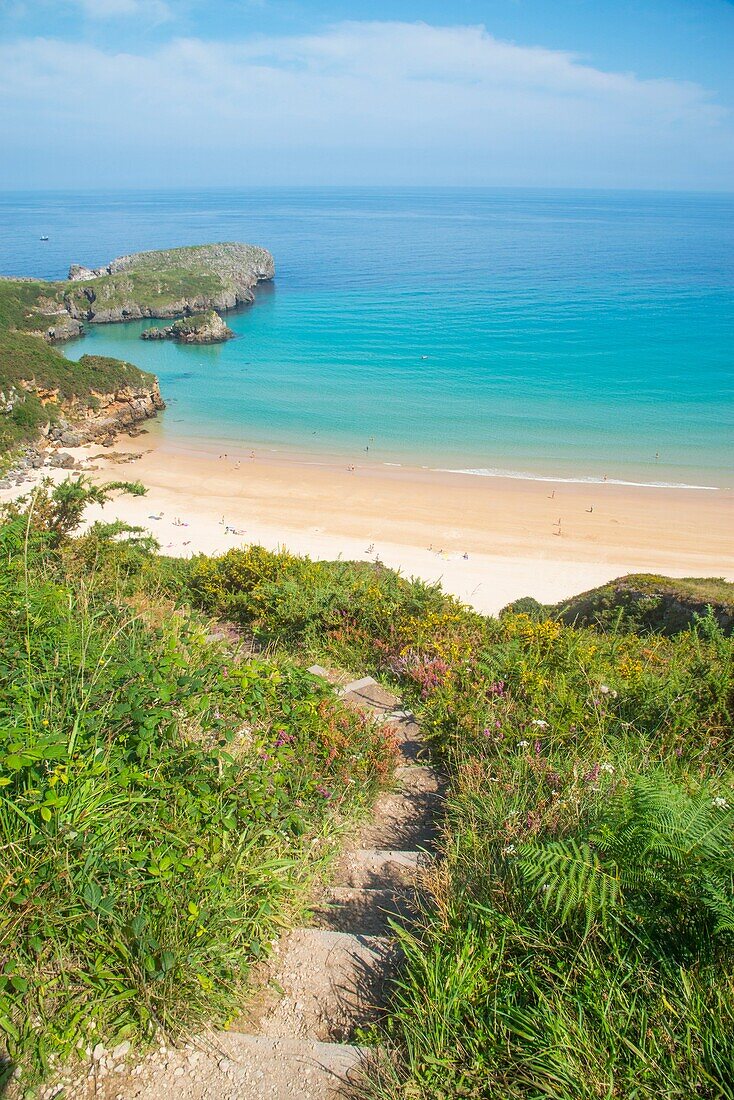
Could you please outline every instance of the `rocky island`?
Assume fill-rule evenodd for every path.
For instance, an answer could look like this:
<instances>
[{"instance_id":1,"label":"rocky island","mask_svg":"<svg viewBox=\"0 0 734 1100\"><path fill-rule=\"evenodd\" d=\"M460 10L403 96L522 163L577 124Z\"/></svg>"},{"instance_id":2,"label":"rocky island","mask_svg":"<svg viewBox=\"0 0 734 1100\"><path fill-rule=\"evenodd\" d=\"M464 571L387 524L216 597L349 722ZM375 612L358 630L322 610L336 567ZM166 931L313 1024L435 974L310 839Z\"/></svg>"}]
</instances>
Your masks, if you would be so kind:
<instances>
[{"instance_id":1,"label":"rocky island","mask_svg":"<svg viewBox=\"0 0 734 1100\"><path fill-rule=\"evenodd\" d=\"M189 344L211 344L223 342L234 337L234 333L224 322L216 311L211 310L201 314L196 314L179 319L172 324L163 328L150 328L141 333L141 338L148 340L159 340L170 339L180 343Z\"/></svg>"},{"instance_id":2,"label":"rocky island","mask_svg":"<svg viewBox=\"0 0 734 1100\"><path fill-rule=\"evenodd\" d=\"M77 442L109 441L118 430L127 430L164 408L156 377L130 364L105 357L84 355L77 364L67 360L53 344L82 335L85 325L145 318L180 319L151 338L174 338L187 343L210 343L229 338L231 333L217 312L252 303L257 283L274 278L274 258L265 248L232 242L138 253L120 257L99 269L72 264L67 281L0 278L0 460L27 444L41 445L64 436Z\"/></svg>"}]
</instances>

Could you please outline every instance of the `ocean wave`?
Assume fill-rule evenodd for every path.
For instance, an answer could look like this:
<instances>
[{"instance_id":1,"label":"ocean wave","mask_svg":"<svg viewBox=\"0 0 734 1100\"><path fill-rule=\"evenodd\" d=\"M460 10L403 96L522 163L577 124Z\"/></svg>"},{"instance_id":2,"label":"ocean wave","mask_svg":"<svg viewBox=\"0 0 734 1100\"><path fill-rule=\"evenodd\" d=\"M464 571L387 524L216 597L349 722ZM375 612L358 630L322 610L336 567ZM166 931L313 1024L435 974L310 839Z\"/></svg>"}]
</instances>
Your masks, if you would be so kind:
<instances>
[{"instance_id":1,"label":"ocean wave","mask_svg":"<svg viewBox=\"0 0 734 1100\"><path fill-rule=\"evenodd\" d=\"M579 484L608 484L631 487L696 490L705 491L719 491L721 487L688 483L653 482L633 481L609 477L605 478L598 476L585 476L569 477L545 475L495 468L464 468L460 469L438 468L429 468L436 472L441 472L474 476L514 479L556 483Z\"/></svg>"}]
</instances>

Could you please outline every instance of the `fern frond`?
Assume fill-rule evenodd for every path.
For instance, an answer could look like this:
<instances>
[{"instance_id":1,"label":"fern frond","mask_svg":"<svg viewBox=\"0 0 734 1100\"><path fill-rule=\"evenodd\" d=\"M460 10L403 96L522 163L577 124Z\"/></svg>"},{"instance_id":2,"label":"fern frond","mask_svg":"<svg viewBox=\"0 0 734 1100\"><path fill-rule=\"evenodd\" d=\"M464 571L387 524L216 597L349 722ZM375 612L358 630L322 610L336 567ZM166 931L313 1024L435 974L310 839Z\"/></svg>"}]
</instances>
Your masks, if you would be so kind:
<instances>
[{"instance_id":1,"label":"fern frond","mask_svg":"<svg viewBox=\"0 0 734 1100\"><path fill-rule=\"evenodd\" d=\"M716 919L715 933L728 932L734 932L734 895L731 877L710 875L704 880L703 887L704 902L706 906Z\"/></svg>"},{"instance_id":2,"label":"fern frond","mask_svg":"<svg viewBox=\"0 0 734 1100\"><path fill-rule=\"evenodd\" d=\"M552 908L564 924L574 915L581 915L588 930L595 919L605 918L611 908L620 902L620 885L616 873L611 874L603 867L597 851L587 842L569 839L540 845L526 845L521 851L518 863L524 878L538 889L545 908Z\"/></svg>"}]
</instances>

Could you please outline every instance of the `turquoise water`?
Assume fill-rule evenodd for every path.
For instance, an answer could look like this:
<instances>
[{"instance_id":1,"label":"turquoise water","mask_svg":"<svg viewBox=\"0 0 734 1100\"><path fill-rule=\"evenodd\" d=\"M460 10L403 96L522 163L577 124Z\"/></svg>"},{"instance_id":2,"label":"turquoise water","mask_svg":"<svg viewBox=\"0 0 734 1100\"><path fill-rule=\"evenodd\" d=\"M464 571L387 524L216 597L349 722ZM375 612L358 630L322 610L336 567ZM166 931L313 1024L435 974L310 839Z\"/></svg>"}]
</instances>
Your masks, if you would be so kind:
<instances>
[{"instance_id":1,"label":"turquoise water","mask_svg":"<svg viewBox=\"0 0 734 1100\"><path fill-rule=\"evenodd\" d=\"M168 437L321 452L374 460L489 472L679 484L731 485L734 462L734 198L725 196L499 191L317 191L137 193L89 196L6 196L0 200L0 245L15 241L7 272L60 276L71 259L96 264L124 251L211 240L243 239L269 247L276 258L277 281L259 292L255 306L227 317L238 339L207 349L139 340L143 324L92 327L88 336L64 349L73 359L87 352L120 356L158 374L168 406L162 425ZM36 241L42 231L52 238L45 246Z\"/></svg>"}]
</instances>

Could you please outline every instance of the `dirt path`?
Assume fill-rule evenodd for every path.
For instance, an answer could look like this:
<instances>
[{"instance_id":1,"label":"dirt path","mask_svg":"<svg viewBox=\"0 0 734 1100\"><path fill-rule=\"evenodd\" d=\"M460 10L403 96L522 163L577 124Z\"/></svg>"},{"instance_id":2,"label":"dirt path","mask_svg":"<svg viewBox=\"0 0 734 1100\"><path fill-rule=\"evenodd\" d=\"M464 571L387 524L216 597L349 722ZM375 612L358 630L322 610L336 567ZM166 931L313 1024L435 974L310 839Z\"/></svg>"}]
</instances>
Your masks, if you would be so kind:
<instances>
[{"instance_id":1,"label":"dirt path","mask_svg":"<svg viewBox=\"0 0 734 1100\"><path fill-rule=\"evenodd\" d=\"M338 857L331 873L331 884L314 903L312 924L282 936L269 963L269 981L245 1017L230 1031L208 1033L179 1048L160 1047L140 1063L130 1066L128 1050L100 1051L86 1083L62 1095L72 1100L327 1100L354 1095L362 1066L372 1052L353 1043L355 1031L377 1019L383 1006L385 985L396 964L396 953L388 922L391 918L409 922L421 867L429 861L441 809L441 784L437 773L425 760L420 730L412 714L401 707L398 699L368 677L339 687L339 679L315 665L312 671L329 679L346 702L393 726L403 761L395 772L395 785L377 798L372 815Z\"/></svg>"}]
</instances>

